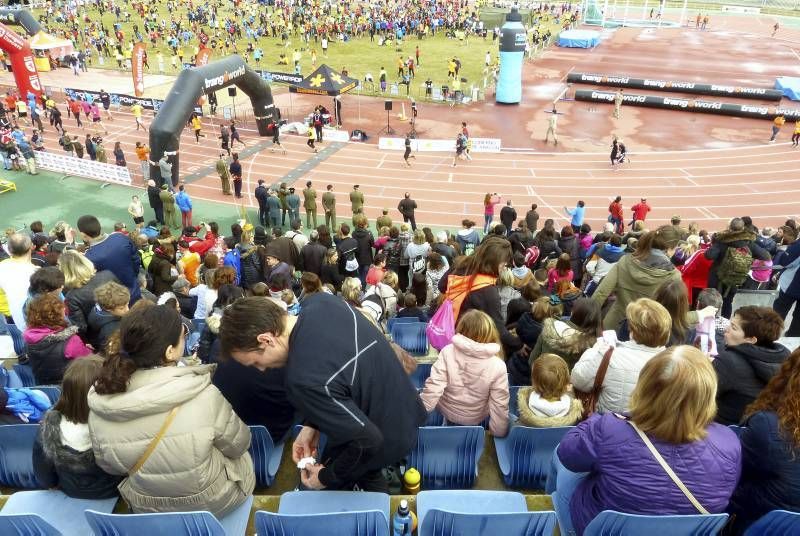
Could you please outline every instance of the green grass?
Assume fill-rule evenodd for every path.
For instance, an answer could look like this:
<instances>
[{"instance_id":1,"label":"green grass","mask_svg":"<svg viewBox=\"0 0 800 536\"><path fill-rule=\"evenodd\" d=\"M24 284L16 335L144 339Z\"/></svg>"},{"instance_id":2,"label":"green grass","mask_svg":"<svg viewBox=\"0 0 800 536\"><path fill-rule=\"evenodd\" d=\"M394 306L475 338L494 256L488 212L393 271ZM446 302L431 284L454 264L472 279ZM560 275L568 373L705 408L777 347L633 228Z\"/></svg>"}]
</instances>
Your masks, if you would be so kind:
<instances>
[{"instance_id":1,"label":"green grass","mask_svg":"<svg viewBox=\"0 0 800 536\"><path fill-rule=\"evenodd\" d=\"M483 87L485 55L488 50L497 61L498 44L491 39L471 38L467 44L446 37L444 31L440 31L433 37L427 36L421 40L413 36L407 37L398 48L393 41L391 46L378 46L378 38L372 44L368 36L352 39L346 43L330 40L327 58L323 57L319 42L304 43L300 35L291 35L287 47L279 38L263 37L253 44L263 50L264 56L259 65L250 57L249 64L252 68L283 72L293 72L293 65L277 65L280 52L285 51L291 64L291 55L295 48L301 49L303 56L301 62L302 74L306 75L313 71L311 63L311 49L316 49L318 66L325 63L338 70L346 67L352 77L363 80L366 73L371 73L377 83L381 66L385 66L390 84L398 80L396 63L399 54L405 59L415 54L415 47L419 45L421 52L421 65L416 68L416 76L411 85L412 96L420 96L421 85L427 77L431 78L435 86L448 85L447 70L448 59L456 55L462 64L459 76L469 81L461 87L466 91L473 84ZM164 56L167 75L179 72L171 68L172 50L164 43L160 43L154 48L147 39L150 73L158 73L157 52L161 51ZM128 43L133 33L132 28L135 21L142 28L138 15L132 15L130 23L122 23L122 30ZM115 14L106 12L102 17L103 26L111 30L117 20ZM195 38L184 47L184 61L189 62L197 42ZM212 60L235 52L231 49L214 49ZM219 12L219 19L223 20L231 13L230 4L226 2ZM238 43L238 52L243 55L248 42L245 36ZM117 69L116 61L112 57L105 60L104 68ZM99 11L90 8L89 13L92 20L100 20ZM170 19L162 5L158 16ZM100 67L94 50L92 67ZM183 4L175 15L185 15L186 10ZM501 15L490 13L487 17L491 21ZM554 34L557 29L551 22L547 25ZM54 28L65 29L65 24L52 24ZM34 14L37 18L43 11L34 9ZM405 88L400 86L400 96L405 96ZM208 35L214 34L206 28Z\"/></svg>"}]
</instances>

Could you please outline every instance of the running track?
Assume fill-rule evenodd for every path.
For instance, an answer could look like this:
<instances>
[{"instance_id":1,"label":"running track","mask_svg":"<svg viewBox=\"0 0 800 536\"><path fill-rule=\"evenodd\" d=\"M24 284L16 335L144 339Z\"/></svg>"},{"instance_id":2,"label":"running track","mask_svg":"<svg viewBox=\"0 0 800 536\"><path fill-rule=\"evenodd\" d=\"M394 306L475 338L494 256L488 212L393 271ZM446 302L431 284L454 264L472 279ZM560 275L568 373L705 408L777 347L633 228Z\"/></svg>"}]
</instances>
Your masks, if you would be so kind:
<instances>
[{"instance_id":1,"label":"running track","mask_svg":"<svg viewBox=\"0 0 800 536\"><path fill-rule=\"evenodd\" d=\"M788 218L800 215L800 179L796 172L797 150L787 143L765 144L734 148L679 151L659 151L631 154L633 162L614 172L610 170L607 153L519 153L473 154L473 161L451 166L452 154L418 152L411 168L405 167L400 151L379 151L375 145L350 143L294 183L299 192L312 179L320 201L318 220L323 220L320 197L327 184L333 184L337 197L337 216L350 216L348 194L354 184L360 184L366 200L365 212L372 221L385 206L394 220L400 216L395 207L407 190L418 203L417 223L456 228L465 217L482 225L482 199L486 192L495 192L512 201L521 218L531 203L537 203L542 218L554 218L559 226L568 222L562 210L582 198L587 204L586 220L596 230L605 222L610 199L621 194L626 210L644 196L654 208L647 220L651 225L666 223L673 214L681 214L685 224L693 221L710 230L722 229L731 217L749 215L760 225L780 225ZM207 175L187 185L191 197L235 206L235 199L221 195L218 177L212 169L219 152L214 124L206 117L206 137L197 145L191 132L185 129L181 138L181 175L208 169ZM311 153L301 136L285 136L281 139L289 154L264 150L243 160L245 206L257 207L252 194L259 178L272 184L290 171L305 164ZM142 187L142 177L133 149L136 141L148 142L146 134L136 131L131 114L117 111L114 122L106 122L111 134L104 137L110 159L114 141L121 141L136 186ZM269 139L257 137L255 131L242 126L241 133L248 147ZM45 134L48 151L61 151L51 128ZM73 119L64 119L69 132L83 137L84 131L75 127Z\"/></svg>"}]
</instances>

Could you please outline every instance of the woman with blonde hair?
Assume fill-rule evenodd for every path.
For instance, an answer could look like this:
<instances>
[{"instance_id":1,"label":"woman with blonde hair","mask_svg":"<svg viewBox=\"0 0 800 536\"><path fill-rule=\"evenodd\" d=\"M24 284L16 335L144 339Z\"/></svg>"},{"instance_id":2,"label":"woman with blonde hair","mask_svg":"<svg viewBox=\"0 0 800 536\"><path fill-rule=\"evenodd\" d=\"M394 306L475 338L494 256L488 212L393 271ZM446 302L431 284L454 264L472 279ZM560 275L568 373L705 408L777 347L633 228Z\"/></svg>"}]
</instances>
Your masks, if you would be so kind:
<instances>
[{"instance_id":1,"label":"woman with blonde hair","mask_svg":"<svg viewBox=\"0 0 800 536\"><path fill-rule=\"evenodd\" d=\"M666 308L654 300L642 298L628 305L626 309L631 340L623 342L615 341L613 333L597 340L594 346L585 351L573 368L571 376L573 385L577 390L588 392L592 390L597 375L604 376L596 408L598 412L623 412L628 410L630 400L640 373L645 364L657 354L664 350L670 338L672 326L672 318ZM604 357L610 353L610 358Z\"/></svg>"},{"instance_id":2,"label":"woman with blonde hair","mask_svg":"<svg viewBox=\"0 0 800 536\"><path fill-rule=\"evenodd\" d=\"M796 349L783 363L780 369L745 412L741 437L743 466L741 479L731 501L729 512L735 515L734 533L739 534L760 517L773 510L800 511L800 458L796 455L800 447L800 349Z\"/></svg>"},{"instance_id":3,"label":"woman with blonde hair","mask_svg":"<svg viewBox=\"0 0 800 536\"><path fill-rule=\"evenodd\" d=\"M471 310L460 317L452 343L441 349L439 358L433 365L430 376L426 381L421 397L427 411L438 409L448 422L463 425L478 425L489 415L489 430L495 437L504 437L508 432L509 389L505 364L501 357L502 351L499 334L491 317L481 311Z\"/></svg>"},{"instance_id":4,"label":"woman with blonde hair","mask_svg":"<svg viewBox=\"0 0 800 536\"><path fill-rule=\"evenodd\" d=\"M67 316L71 324L77 327L80 335L85 337L88 326L88 316L96 304L94 292L97 288L108 282L119 282L116 276L109 270L104 270L97 272L92 261L76 250L64 250L58 260L58 266L65 276L64 293L65 297L64 301L67 308Z\"/></svg>"},{"instance_id":5,"label":"woman with blonde hair","mask_svg":"<svg viewBox=\"0 0 800 536\"><path fill-rule=\"evenodd\" d=\"M741 447L735 433L725 426L714 423L716 378L709 359L698 349L688 346L677 346L660 352L644 365L630 400L630 413L626 415L610 412L594 415L568 432L560 442L555 460L557 468L556 496L562 532L581 534L592 519L604 510L647 515L686 515L724 512L738 481L741 469Z\"/></svg>"}]
</instances>

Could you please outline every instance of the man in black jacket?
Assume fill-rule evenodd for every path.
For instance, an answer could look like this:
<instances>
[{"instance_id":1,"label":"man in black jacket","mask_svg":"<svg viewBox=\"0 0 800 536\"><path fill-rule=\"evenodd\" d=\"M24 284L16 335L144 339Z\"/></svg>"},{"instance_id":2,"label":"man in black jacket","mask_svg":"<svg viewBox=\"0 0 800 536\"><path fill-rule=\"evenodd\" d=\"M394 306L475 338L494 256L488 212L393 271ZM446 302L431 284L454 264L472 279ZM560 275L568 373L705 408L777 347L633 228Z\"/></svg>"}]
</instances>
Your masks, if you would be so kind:
<instances>
[{"instance_id":1,"label":"man in black jacket","mask_svg":"<svg viewBox=\"0 0 800 536\"><path fill-rule=\"evenodd\" d=\"M386 482L379 470L397 462L408 453L416 441L417 428L427 420L423 405L386 338L362 315L339 298L323 293L307 296L299 317L291 316L271 301L256 297L239 299L225 310L220 328L221 356L230 356L240 364L260 369L286 367L286 384L289 400L304 418L304 426L294 443L292 452L294 463L312 455L319 463L307 466L301 473L302 484L309 489L352 489L356 485L367 491L388 491ZM326 450L320 454L317 449L321 432L328 438Z\"/></svg>"},{"instance_id":2,"label":"man in black jacket","mask_svg":"<svg viewBox=\"0 0 800 536\"><path fill-rule=\"evenodd\" d=\"M398 211L402 214L404 222L410 222L412 231L416 231L415 212L417 206L416 202L411 199L409 192L405 192L404 199L399 202L398 207Z\"/></svg>"},{"instance_id":3,"label":"man in black jacket","mask_svg":"<svg viewBox=\"0 0 800 536\"><path fill-rule=\"evenodd\" d=\"M514 228L514 223L517 219L517 215L516 211L512 206L512 201L508 199L506 206L501 209L500 214L500 219L501 223L505 226L506 230L506 237Z\"/></svg>"},{"instance_id":4,"label":"man in black jacket","mask_svg":"<svg viewBox=\"0 0 800 536\"><path fill-rule=\"evenodd\" d=\"M314 273L320 277L323 262L327 252L327 248L318 242L319 234L316 230L312 230L310 234L310 241L302 247L300 254L302 271Z\"/></svg>"},{"instance_id":5,"label":"man in black jacket","mask_svg":"<svg viewBox=\"0 0 800 536\"><path fill-rule=\"evenodd\" d=\"M155 180L150 179L148 182L147 192L149 203L155 214L155 218L160 225L164 225L164 215L163 204L160 198L161 189L156 186Z\"/></svg>"},{"instance_id":6,"label":"man in black jacket","mask_svg":"<svg viewBox=\"0 0 800 536\"><path fill-rule=\"evenodd\" d=\"M254 193L254 195L259 205L259 221L263 227L269 227L268 215L269 211L267 205L269 195L267 187L264 185L265 181L260 179Z\"/></svg>"}]
</instances>

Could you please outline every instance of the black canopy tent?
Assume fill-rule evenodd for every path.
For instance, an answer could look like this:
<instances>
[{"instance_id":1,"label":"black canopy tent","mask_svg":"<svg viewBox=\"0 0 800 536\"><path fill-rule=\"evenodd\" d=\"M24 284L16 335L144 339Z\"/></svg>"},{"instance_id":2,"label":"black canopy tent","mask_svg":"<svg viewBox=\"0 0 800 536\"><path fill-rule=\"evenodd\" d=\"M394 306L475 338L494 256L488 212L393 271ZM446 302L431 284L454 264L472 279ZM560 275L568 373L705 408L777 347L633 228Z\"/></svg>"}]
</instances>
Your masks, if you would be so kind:
<instances>
[{"instance_id":1,"label":"black canopy tent","mask_svg":"<svg viewBox=\"0 0 800 536\"><path fill-rule=\"evenodd\" d=\"M333 97L343 94L355 88L358 84L358 80L345 76L326 65L322 65L314 71L300 82L291 84L289 87L290 92L295 93L319 95L325 95Z\"/></svg>"}]
</instances>

